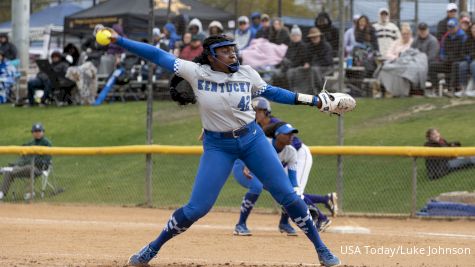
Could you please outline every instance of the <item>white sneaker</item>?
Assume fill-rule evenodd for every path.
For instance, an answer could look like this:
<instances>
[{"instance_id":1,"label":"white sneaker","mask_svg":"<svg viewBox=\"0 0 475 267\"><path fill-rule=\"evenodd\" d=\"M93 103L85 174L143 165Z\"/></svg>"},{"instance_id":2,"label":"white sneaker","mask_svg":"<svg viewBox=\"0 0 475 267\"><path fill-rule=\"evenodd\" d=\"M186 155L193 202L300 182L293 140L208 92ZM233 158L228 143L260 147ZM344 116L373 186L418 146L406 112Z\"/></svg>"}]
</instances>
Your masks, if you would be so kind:
<instances>
[{"instance_id":1,"label":"white sneaker","mask_svg":"<svg viewBox=\"0 0 475 267\"><path fill-rule=\"evenodd\" d=\"M349 95L345 93L330 93L326 90L322 90L322 91L318 96L320 102L321 100L322 105L320 109L323 112L339 115L346 112L353 110L356 106L356 102L354 98Z\"/></svg>"},{"instance_id":2,"label":"white sneaker","mask_svg":"<svg viewBox=\"0 0 475 267\"><path fill-rule=\"evenodd\" d=\"M35 193L34 191L32 195L30 192L28 192L24 194L24 200L29 200L35 197Z\"/></svg>"},{"instance_id":3,"label":"white sneaker","mask_svg":"<svg viewBox=\"0 0 475 267\"><path fill-rule=\"evenodd\" d=\"M462 91L455 92L454 95L456 97L464 97L465 95L465 94L464 90L460 90Z\"/></svg>"},{"instance_id":4,"label":"white sneaker","mask_svg":"<svg viewBox=\"0 0 475 267\"><path fill-rule=\"evenodd\" d=\"M1 190L0 192L0 200L3 200L4 196L4 194Z\"/></svg>"}]
</instances>

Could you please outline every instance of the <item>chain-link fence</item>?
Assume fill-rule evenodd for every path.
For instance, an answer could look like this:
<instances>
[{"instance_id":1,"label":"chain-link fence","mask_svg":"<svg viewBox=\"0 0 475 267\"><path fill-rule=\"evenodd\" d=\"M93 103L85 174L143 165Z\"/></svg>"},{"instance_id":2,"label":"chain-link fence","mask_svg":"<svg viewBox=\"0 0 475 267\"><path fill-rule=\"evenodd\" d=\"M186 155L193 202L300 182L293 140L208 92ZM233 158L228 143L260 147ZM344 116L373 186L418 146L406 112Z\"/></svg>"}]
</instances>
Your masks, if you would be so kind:
<instances>
[{"instance_id":1,"label":"chain-link fence","mask_svg":"<svg viewBox=\"0 0 475 267\"><path fill-rule=\"evenodd\" d=\"M344 156L343 181L337 181L336 156L319 156L315 156L313 165L305 192L312 194L325 194L338 191L340 209L346 213L385 214L415 214L430 200L442 193L457 191L475 191L475 157L464 157L466 165L450 170L440 160L436 166L427 167L425 158L419 158L395 156ZM52 168L46 177L49 184L42 184L45 178L43 174L36 175L34 201L69 203L85 203L123 205L133 206L138 205L147 205L145 170L145 155L109 155L107 156L53 156ZM199 161L199 155L153 155L153 171L151 205L162 208L178 207L188 202ZM227 210L238 210L246 189L240 186L231 175L218 198L215 208ZM3 201L25 201L24 196L29 197L30 187L30 178L15 178ZM277 206L268 193L263 193L256 207L262 210L275 210ZM15 156L1 155L0 166L6 166L15 160ZM431 173L437 172L437 178L427 172L429 167ZM446 163L455 158L445 158ZM337 190L337 183L344 185ZM40 193L45 188L44 195Z\"/></svg>"}]
</instances>

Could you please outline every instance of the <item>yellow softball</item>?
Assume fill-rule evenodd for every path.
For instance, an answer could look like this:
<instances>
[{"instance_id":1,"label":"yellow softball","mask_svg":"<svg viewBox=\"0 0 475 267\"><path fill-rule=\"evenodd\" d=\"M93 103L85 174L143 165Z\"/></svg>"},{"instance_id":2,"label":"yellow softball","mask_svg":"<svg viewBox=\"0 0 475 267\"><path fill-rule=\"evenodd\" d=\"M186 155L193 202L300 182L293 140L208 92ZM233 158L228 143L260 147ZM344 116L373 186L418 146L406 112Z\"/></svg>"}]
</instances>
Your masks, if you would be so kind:
<instances>
[{"instance_id":1,"label":"yellow softball","mask_svg":"<svg viewBox=\"0 0 475 267\"><path fill-rule=\"evenodd\" d=\"M111 33L110 31L106 29L103 29L98 32L97 31L96 38L96 42L101 45L104 46L109 45L111 41L110 39L111 35Z\"/></svg>"}]
</instances>

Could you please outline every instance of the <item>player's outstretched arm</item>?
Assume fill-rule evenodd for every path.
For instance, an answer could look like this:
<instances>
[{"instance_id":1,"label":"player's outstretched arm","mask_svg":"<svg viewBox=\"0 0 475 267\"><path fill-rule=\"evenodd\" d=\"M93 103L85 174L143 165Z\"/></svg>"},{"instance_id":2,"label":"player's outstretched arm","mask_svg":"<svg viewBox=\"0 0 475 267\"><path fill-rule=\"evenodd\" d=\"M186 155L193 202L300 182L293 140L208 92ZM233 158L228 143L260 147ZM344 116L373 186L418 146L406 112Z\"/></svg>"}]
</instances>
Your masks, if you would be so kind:
<instances>
[{"instance_id":1,"label":"player's outstretched arm","mask_svg":"<svg viewBox=\"0 0 475 267\"><path fill-rule=\"evenodd\" d=\"M103 38L107 38L112 42L139 56L152 62L166 69L171 72L174 72L175 56L161 49L151 45L145 43L134 41L124 37L122 37L116 33L113 29L107 28L101 25L96 25L95 29L93 33L97 40L98 35L103 30L109 31L110 33L107 37L101 36ZM107 40L103 41L105 46L108 44Z\"/></svg>"}]
</instances>

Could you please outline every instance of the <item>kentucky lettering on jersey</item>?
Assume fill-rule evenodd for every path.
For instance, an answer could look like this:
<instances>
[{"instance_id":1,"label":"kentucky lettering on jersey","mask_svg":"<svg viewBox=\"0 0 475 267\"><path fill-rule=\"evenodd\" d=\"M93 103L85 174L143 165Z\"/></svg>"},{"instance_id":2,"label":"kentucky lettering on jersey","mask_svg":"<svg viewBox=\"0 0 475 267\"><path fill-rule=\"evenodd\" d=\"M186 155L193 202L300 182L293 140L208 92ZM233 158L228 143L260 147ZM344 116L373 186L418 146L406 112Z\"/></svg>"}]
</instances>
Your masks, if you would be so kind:
<instances>
[{"instance_id":1,"label":"kentucky lettering on jersey","mask_svg":"<svg viewBox=\"0 0 475 267\"><path fill-rule=\"evenodd\" d=\"M241 127L255 120L255 113L251 106L251 98L253 93L263 90L267 85L256 71L249 66L245 65L241 65L238 72L229 74L212 70L209 65L203 65L180 59L175 59L174 72L189 82L192 87L196 97L200 113L203 128L210 131L221 132L230 131Z\"/></svg>"},{"instance_id":2,"label":"kentucky lettering on jersey","mask_svg":"<svg viewBox=\"0 0 475 267\"><path fill-rule=\"evenodd\" d=\"M197 81L197 89L206 91L222 93L243 92L247 92L247 93L251 92L250 82L236 82L218 83L206 80L201 80L201 79Z\"/></svg>"}]
</instances>

